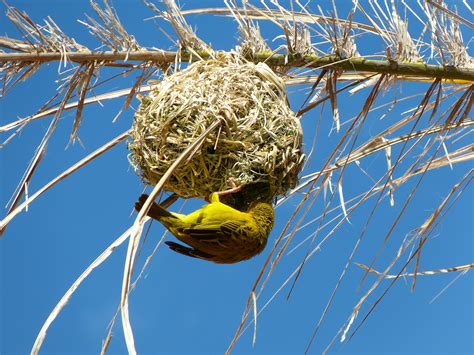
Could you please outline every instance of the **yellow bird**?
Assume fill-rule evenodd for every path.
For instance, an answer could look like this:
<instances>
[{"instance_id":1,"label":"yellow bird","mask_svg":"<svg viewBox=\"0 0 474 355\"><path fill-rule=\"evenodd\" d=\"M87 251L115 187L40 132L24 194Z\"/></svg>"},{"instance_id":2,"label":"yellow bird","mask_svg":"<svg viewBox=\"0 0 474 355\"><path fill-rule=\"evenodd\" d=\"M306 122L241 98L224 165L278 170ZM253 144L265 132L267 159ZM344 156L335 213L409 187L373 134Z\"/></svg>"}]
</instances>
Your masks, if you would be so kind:
<instances>
[{"instance_id":1,"label":"yellow bird","mask_svg":"<svg viewBox=\"0 0 474 355\"><path fill-rule=\"evenodd\" d=\"M268 236L273 228L274 220L274 210L270 203L254 202L246 212L239 211L219 201L218 193L213 193L210 198L210 203L187 215L169 212L154 201L147 215L159 221L179 240L190 247L173 242L165 242L171 249L184 255L224 264L234 263L249 259L258 254L265 248ZM135 206L136 210L140 210L149 195L142 194Z\"/></svg>"}]
</instances>

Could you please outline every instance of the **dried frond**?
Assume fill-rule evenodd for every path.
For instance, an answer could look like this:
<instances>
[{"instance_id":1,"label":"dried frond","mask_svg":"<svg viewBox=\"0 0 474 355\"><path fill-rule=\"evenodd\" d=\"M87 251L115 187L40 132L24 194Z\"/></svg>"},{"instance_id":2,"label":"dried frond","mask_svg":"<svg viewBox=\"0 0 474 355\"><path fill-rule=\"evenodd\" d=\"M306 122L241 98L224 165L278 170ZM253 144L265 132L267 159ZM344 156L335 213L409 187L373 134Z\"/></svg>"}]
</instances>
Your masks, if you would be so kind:
<instances>
[{"instance_id":1,"label":"dried frond","mask_svg":"<svg viewBox=\"0 0 474 355\"><path fill-rule=\"evenodd\" d=\"M201 14L205 13L206 14L223 15L232 14L232 12L238 11L241 15L245 15L246 18L254 20L267 20L273 18L283 21L295 21L298 23L307 24L319 22L335 22L334 17L321 15L316 14L306 9L307 6L302 4L299 0L295 0L295 3L304 11L300 12L293 10L289 14L287 10L282 12L278 9L270 9L264 1L261 2L265 9L253 6L244 10L241 8L234 8L232 11L227 8L215 8L185 9L181 10L182 15ZM365 23L356 22L352 22L352 27L359 30L369 33L378 33L378 31L372 26ZM278 7L281 7L277 0L271 2ZM343 19L337 19L338 22L344 23L347 21ZM246 0L246 5L249 3Z\"/></svg>"},{"instance_id":2,"label":"dried frond","mask_svg":"<svg viewBox=\"0 0 474 355\"><path fill-rule=\"evenodd\" d=\"M26 13L7 5L7 11L6 15L9 19L16 27L22 35L25 41L38 52L54 52L83 51L88 49L84 46L79 44L73 39L66 35L53 20L49 16L45 21L44 25L35 24ZM26 45L22 45L24 51Z\"/></svg>"},{"instance_id":3,"label":"dried frond","mask_svg":"<svg viewBox=\"0 0 474 355\"><path fill-rule=\"evenodd\" d=\"M469 270L474 268L474 264L472 263L470 264L433 270L419 271L416 273L406 273L398 275L394 275L386 274L384 276L385 279L392 279L402 277L406 277L423 276L428 276L456 272ZM355 263L356 265L365 270L377 275L382 275L382 273L374 269L371 269L365 265L359 263Z\"/></svg>"},{"instance_id":4,"label":"dried frond","mask_svg":"<svg viewBox=\"0 0 474 355\"><path fill-rule=\"evenodd\" d=\"M83 105L87 105L108 100L116 99L124 96L128 97L132 91L136 93L144 93L152 90L152 85L142 85L135 89L134 87L122 89L99 95L95 95L89 98L84 99ZM27 117L22 118L6 124L0 127L0 133L4 133L16 129L16 133L23 128L30 122L47 117L51 115L55 115L60 108L56 106L52 108L46 108L35 114ZM77 109L80 102L76 101L74 102L70 102L64 106L63 111ZM8 142L4 141L0 146L3 147Z\"/></svg>"},{"instance_id":5,"label":"dried frond","mask_svg":"<svg viewBox=\"0 0 474 355\"><path fill-rule=\"evenodd\" d=\"M0 63L0 98L4 96L8 91L18 83L26 80L32 75L40 68L41 64L36 62L30 63L19 62L11 61Z\"/></svg>"},{"instance_id":6,"label":"dried frond","mask_svg":"<svg viewBox=\"0 0 474 355\"><path fill-rule=\"evenodd\" d=\"M105 261L106 261L111 254L123 243L127 240L132 232L132 227L131 227L126 231L103 251L84 271L75 281L63 296L53 309L44 323L37 336L33 345L31 352L32 355L37 355L39 352L45 339L47 332L49 328L59 314L61 312L77 289L92 272ZM145 221L150 218L148 216Z\"/></svg>"},{"instance_id":7,"label":"dried frond","mask_svg":"<svg viewBox=\"0 0 474 355\"><path fill-rule=\"evenodd\" d=\"M416 249L409 258L388 288L374 303L361 322L352 333L349 339L353 336L385 295L388 290L401 275L408 265L418 253L419 249L423 246L434 227L437 223L439 217L444 215L449 208L451 203L457 199L465 190L473 178L473 171L471 170L454 186L438 207L420 227L410 233L412 236L409 241L401 246L397 254L386 269L380 274L378 278L371 287L360 299L354 308L350 317L347 321L341 337L341 342L346 341L346 336L354 320L357 316L361 307L365 302L371 293L377 288L381 281L388 273L395 263L406 250L408 246L421 236L423 237L423 242ZM367 271L372 270L370 266ZM338 334L342 331L342 327L338 333ZM416 278L416 272L414 276Z\"/></svg>"},{"instance_id":8,"label":"dried frond","mask_svg":"<svg viewBox=\"0 0 474 355\"><path fill-rule=\"evenodd\" d=\"M179 8L174 0L163 0L162 2L166 9L166 11L161 10L152 2L148 0L144 0L144 3L161 17L170 23L179 38L179 44L180 48L194 52L195 51L207 51L212 52L212 50L199 38L195 32L187 23Z\"/></svg>"},{"instance_id":9,"label":"dried frond","mask_svg":"<svg viewBox=\"0 0 474 355\"><path fill-rule=\"evenodd\" d=\"M14 209L11 209L7 215L0 222L0 237L3 232L10 221L19 213L26 209L29 203L31 203L37 198L54 186L59 182L63 180L90 162L129 137L130 132L126 131L121 134L102 146L67 169L49 182L32 195L24 202Z\"/></svg>"},{"instance_id":10,"label":"dried frond","mask_svg":"<svg viewBox=\"0 0 474 355\"><path fill-rule=\"evenodd\" d=\"M66 66L67 57L66 53L70 52L87 51L87 48L79 44L73 39L66 35L53 20L49 17L44 21L44 25L36 24L26 13L7 5L7 11L6 15L10 21L14 24L23 37L23 40L17 40L4 37L0 38L0 47L24 53L47 53L56 52L60 54L60 59ZM41 63L34 61L22 61L8 60L0 62L0 81L4 83L0 87L0 97L4 96L8 90L18 83L27 79L40 68Z\"/></svg>"},{"instance_id":11,"label":"dried frond","mask_svg":"<svg viewBox=\"0 0 474 355\"><path fill-rule=\"evenodd\" d=\"M266 8L267 12L262 12L263 16L267 13L271 14L273 18L272 21L280 27L283 32L283 34L274 39L284 38L286 43L279 48L284 49L285 53L293 55L297 57L302 57L314 51L313 44L312 46L310 32L308 26L303 22L298 22L295 18L293 7L291 3L291 9L287 9L277 2L273 2L277 9L270 9L264 1L263 4Z\"/></svg>"},{"instance_id":12,"label":"dried frond","mask_svg":"<svg viewBox=\"0 0 474 355\"><path fill-rule=\"evenodd\" d=\"M324 16L323 11L319 5L318 7L322 21L313 23L320 29L319 35L323 38L332 46L332 54L335 54L338 58L343 59L350 58L358 56L357 46L352 35L352 23L353 11L350 12L347 20L343 21L340 20L337 14L337 9L333 2L333 8L334 14L331 16Z\"/></svg>"},{"instance_id":13,"label":"dried frond","mask_svg":"<svg viewBox=\"0 0 474 355\"><path fill-rule=\"evenodd\" d=\"M82 113L87 92L92 78L96 69L94 64L90 64L87 68L80 72L80 77L79 81L76 86L77 86L77 91L79 99L78 102L75 119L74 120L72 132L70 138L70 142L74 142L78 137L78 132L82 117ZM64 109L65 104L62 105Z\"/></svg>"},{"instance_id":14,"label":"dried frond","mask_svg":"<svg viewBox=\"0 0 474 355\"><path fill-rule=\"evenodd\" d=\"M146 215L152 204L155 198L162 189L167 181L171 177L174 172L186 159L190 159L199 151L209 134L222 124L220 120L216 118L189 144L173 162L158 182L140 210L131 229L128 249L126 258L122 283L121 306L122 325L128 352L134 354L136 353L134 342L133 332L129 317L128 300L131 284L132 274L139 243L144 224L148 218Z\"/></svg>"},{"instance_id":15,"label":"dried frond","mask_svg":"<svg viewBox=\"0 0 474 355\"><path fill-rule=\"evenodd\" d=\"M451 13L446 11L447 9L446 5L443 1L437 4L432 1L426 1L424 4L425 13L428 19L432 35L433 45L434 43L443 64L456 67L463 67L472 68L474 65L474 59L468 54L467 49L464 43L460 29L459 16L454 17Z\"/></svg>"},{"instance_id":16,"label":"dried frond","mask_svg":"<svg viewBox=\"0 0 474 355\"><path fill-rule=\"evenodd\" d=\"M240 43L236 48L238 53L239 53L245 58L251 59L257 52L268 51L271 49L261 35L259 26L250 19L247 14L247 3L245 0L243 4L243 9L239 8L235 0L224 0L225 5L227 6L238 25L240 36Z\"/></svg>"},{"instance_id":17,"label":"dried frond","mask_svg":"<svg viewBox=\"0 0 474 355\"><path fill-rule=\"evenodd\" d=\"M392 0L390 8L385 1L385 10L378 2L378 0L369 1L369 5L373 12L373 16L370 15L359 2L353 0L358 10L363 13L366 17L377 30L386 44L387 59L390 60L405 62L420 62L422 58L419 52L418 46L414 42L408 28L408 18L402 19L394 2Z\"/></svg>"},{"instance_id":18,"label":"dried frond","mask_svg":"<svg viewBox=\"0 0 474 355\"><path fill-rule=\"evenodd\" d=\"M29 42L28 44L28 42L16 39L0 36L0 48L10 49L19 52L29 52L35 49L34 48ZM2 50L0 50L0 52L5 52Z\"/></svg>"},{"instance_id":19,"label":"dried frond","mask_svg":"<svg viewBox=\"0 0 474 355\"><path fill-rule=\"evenodd\" d=\"M127 52L132 51L140 51L142 48L136 40L134 36L130 35L122 25L114 8L110 6L107 0L104 1L104 9L101 8L97 2L91 0L90 4L102 23L98 22L91 17L86 15L89 22L79 21L81 23L85 25L89 29L91 34L97 38L103 45L108 47L112 50L117 51L123 51Z\"/></svg>"},{"instance_id":20,"label":"dried frond","mask_svg":"<svg viewBox=\"0 0 474 355\"><path fill-rule=\"evenodd\" d=\"M72 96L76 89L85 82L89 82L91 74L85 74L86 72L91 73L83 66L79 66L65 81L63 85L60 89L60 91L64 92L62 99L57 111L48 128L37 148L23 176L18 185L11 202L9 213L14 209L22 196L27 190L28 185L35 171L39 165L44 155L48 143L57 126L60 117L68 101ZM2 227L0 233L4 232ZM27 196L25 200L29 200ZM79 123L78 119L77 126Z\"/></svg>"}]
</instances>

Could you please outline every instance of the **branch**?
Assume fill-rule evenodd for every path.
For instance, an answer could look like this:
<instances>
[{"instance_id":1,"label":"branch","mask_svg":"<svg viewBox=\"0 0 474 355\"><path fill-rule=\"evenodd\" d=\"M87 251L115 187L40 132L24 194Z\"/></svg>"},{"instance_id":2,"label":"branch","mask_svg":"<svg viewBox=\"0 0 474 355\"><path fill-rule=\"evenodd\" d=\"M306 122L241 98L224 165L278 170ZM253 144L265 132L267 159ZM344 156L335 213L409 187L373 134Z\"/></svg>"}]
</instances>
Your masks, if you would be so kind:
<instances>
[{"instance_id":1,"label":"branch","mask_svg":"<svg viewBox=\"0 0 474 355\"><path fill-rule=\"evenodd\" d=\"M272 66L285 66L318 68L325 67L337 68L345 71L383 73L421 78L438 78L450 80L461 80L463 84L474 82L474 68L460 68L447 66L405 62L401 63L395 61L381 60L369 60L362 57L358 57L343 59L333 55L321 57L313 53L303 56L288 54L276 54L269 51L256 53L251 59L255 62L265 62ZM112 51L96 52L73 52L25 53L0 53L0 62L39 62L60 61L66 58L73 62L80 63L98 61L149 61L163 63L174 63L178 55L182 61L198 60L197 56L185 51L179 52L160 50L143 50L145 51L117 52ZM213 55L206 50L196 52L198 56L205 60L210 59Z\"/></svg>"}]
</instances>

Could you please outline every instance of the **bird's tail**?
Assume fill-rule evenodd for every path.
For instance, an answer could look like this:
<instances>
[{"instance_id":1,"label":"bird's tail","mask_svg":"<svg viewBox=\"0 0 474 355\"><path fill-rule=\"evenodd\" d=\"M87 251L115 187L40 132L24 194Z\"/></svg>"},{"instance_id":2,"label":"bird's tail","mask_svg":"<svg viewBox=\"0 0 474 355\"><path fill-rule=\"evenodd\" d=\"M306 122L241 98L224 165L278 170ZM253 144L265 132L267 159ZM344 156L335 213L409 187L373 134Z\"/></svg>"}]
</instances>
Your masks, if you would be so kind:
<instances>
[{"instance_id":1,"label":"bird's tail","mask_svg":"<svg viewBox=\"0 0 474 355\"><path fill-rule=\"evenodd\" d=\"M148 216L152 218L160 221L164 218L178 218L155 202L153 202L148 212L147 213ZM140 211L148 197L148 195L146 194L142 194L139 198L137 202L135 204L135 210Z\"/></svg>"}]
</instances>

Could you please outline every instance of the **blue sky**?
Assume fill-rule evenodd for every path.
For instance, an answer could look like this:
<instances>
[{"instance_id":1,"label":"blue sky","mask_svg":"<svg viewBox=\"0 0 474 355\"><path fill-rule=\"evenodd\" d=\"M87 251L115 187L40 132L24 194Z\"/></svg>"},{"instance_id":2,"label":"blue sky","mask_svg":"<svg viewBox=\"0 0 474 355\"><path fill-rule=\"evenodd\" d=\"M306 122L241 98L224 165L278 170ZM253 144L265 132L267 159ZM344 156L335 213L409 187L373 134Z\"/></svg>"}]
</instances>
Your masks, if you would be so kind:
<instances>
[{"instance_id":1,"label":"blue sky","mask_svg":"<svg viewBox=\"0 0 474 355\"><path fill-rule=\"evenodd\" d=\"M128 164L126 144L122 143L54 187L13 220L0 242L0 354L28 354L42 324L58 300L86 267L134 222L133 205L144 187ZM130 310L139 354L176 353L223 353L236 330L251 287L275 240L301 195L276 210L276 224L266 250L252 260L234 265L217 265L175 254L165 247L158 250L130 299ZM332 351L345 354L390 353L473 354L473 272L461 277L434 302L430 302L457 274L419 277L415 292L410 293L410 281L398 280L350 343L333 345ZM359 209L307 264L289 301L286 288L258 319L257 344L252 347L252 331L246 332L235 348L235 353L263 354L268 353L302 353L372 207L373 201ZM126 248L125 243L82 284L50 329L43 347L43 354L97 354L119 301ZM32 193L74 163L131 126L133 109L126 111L115 124L111 122L123 101L115 100L85 108L79 134L84 146L77 144L67 147L74 117L74 112L65 112L29 188ZM472 190L467 190L437 228L422 254L420 270L428 270L466 264L473 261ZM376 264L379 270L389 263L406 233L421 224L441 202L451 188L473 166L469 162L436 170L427 175ZM0 121L2 125L35 112L55 93L58 66L53 63L44 67L25 83L19 84L0 101ZM0 152L0 200L5 206L50 121L46 118L31 123ZM86 1L8 1L26 12L37 22L48 16L78 42L93 48L99 45L76 20L93 13ZM364 272L352 264L311 350L319 354L347 318L362 293L356 291ZM172 49L171 44L151 21L142 21L152 14L140 1L117 1L113 2L124 27L144 46ZM387 199L383 201L354 260L369 265L391 224L416 182L416 178L395 191L395 208L390 208ZM227 50L236 45L235 22L222 17L194 16L188 19L200 36L215 48ZM328 105L323 112L316 152L306 172L318 171L342 133L331 132L332 118ZM282 260L268 284L261 302L265 302L300 262L307 250L307 244ZM416 99L406 105L400 104L381 121L378 114L370 115L359 140L364 141L398 119L404 110L416 104ZM347 169L343 181L346 200L371 187L371 181L354 165ZM365 90L352 97L340 95L341 118L347 119L357 114L369 91ZM321 111L318 107L303 119L305 150L310 148L315 126ZM156 221L152 226L138 263L140 268L164 230ZM385 159L382 153L361 161L361 166L375 179L385 168ZM126 351L121 326L117 322L108 354L122 354ZM138 74L133 74L101 88L96 94L130 86ZM291 106L297 111L305 97L303 87L289 87ZM426 90L429 85L404 83L400 97ZM3 14L0 23L0 35L19 36ZM383 48L369 40L361 45L361 53L383 52ZM387 286L386 281L364 307L358 321ZM276 33L273 27L263 24L264 38L271 39ZM312 231L305 230L295 236L290 249ZM190 201L184 209L189 212L201 205L202 201ZM322 212L319 200L309 214L314 217ZM221 6L221 1L201 1L200 6ZM199 2L181 2L184 8L196 7ZM361 290L366 291L375 278L370 276ZM394 97L387 93L379 102L388 102ZM102 74L103 79L114 72L109 68Z\"/></svg>"}]
</instances>

